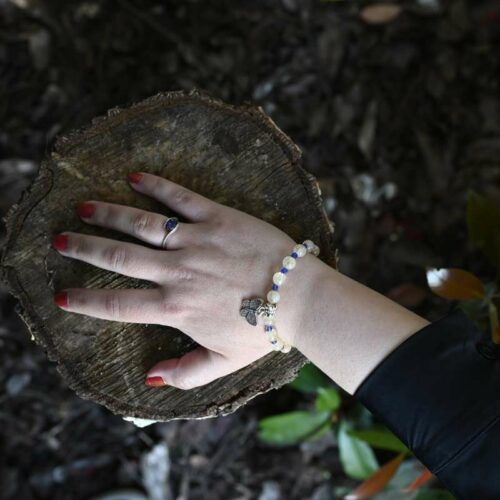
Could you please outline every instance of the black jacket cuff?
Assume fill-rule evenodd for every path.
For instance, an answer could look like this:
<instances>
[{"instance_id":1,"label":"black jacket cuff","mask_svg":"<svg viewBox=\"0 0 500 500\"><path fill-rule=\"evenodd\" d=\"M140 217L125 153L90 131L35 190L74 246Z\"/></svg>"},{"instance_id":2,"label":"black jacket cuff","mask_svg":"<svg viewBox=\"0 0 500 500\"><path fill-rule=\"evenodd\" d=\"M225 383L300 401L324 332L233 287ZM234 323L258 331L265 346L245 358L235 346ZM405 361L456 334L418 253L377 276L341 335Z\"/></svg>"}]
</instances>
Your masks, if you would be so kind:
<instances>
[{"instance_id":1,"label":"black jacket cuff","mask_svg":"<svg viewBox=\"0 0 500 500\"><path fill-rule=\"evenodd\" d=\"M354 395L375 415L383 421L445 485L459 498L480 498L484 500L491 498L500 498L500 376L499 349L482 335L477 327L459 308L452 313L425 327L407 339L383 360L363 382Z\"/></svg>"}]
</instances>

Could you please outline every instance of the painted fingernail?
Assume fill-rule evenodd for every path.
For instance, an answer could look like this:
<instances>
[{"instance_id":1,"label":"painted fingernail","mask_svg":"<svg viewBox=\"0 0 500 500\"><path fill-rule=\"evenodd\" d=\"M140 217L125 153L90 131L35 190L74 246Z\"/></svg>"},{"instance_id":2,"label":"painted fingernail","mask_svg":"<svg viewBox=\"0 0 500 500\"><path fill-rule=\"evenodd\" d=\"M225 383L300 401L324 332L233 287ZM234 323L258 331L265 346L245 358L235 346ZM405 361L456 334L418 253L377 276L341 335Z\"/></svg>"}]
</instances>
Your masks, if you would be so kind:
<instances>
[{"instance_id":1,"label":"painted fingernail","mask_svg":"<svg viewBox=\"0 0 500 500\"><path fill-rule=\"evenodd\" d=\"M90 218L95 213L96 207L93 203L85 202L79 205L77 209L78 215L83 218Z\"/></svg>"},{"instance_id":2,"label":"painted fingernail","mask_svg":"<svg viewBox=\"0 0 500 500\"><path fill-rule=\"evenodd\" d=\"M146 378L145 385L152 387L158 387L166 385L166 384L162 377L160 376L152 376Z\"/></svg>"},{"instance_id":3,"label":"painted fingernail","mask_svg":"<svg viewBox=\"0 0 500 500\"><path fill-rule=\"evenodd\" d=\"M68 307L68 296L67 292L60 292L56 294L55 293L54 300L55 304L59 307L65 308Z\"/></svg>"},{"instance_id":4,"label":"painted fingernail","mask_svg":"<svg viewBox=\"0 0 500 500\"><path fill-rule=\"evenodd\" d=\"M59 251L63 251L67 249L68 245L68 236L63 234L58 234L53 238L52 243L53 248L54 248Z\"/></svg>"},{"instance_id":5,"label":"painted fingernail","mask_svg":"<svg viewBox=\"0 0 500 500\"><path fill-rule=\"evenodd\" d=\"M128 176L128 180L130 183L137 184L140 182L143 177L143 174L138 172L133 172L135 173L129 173Z\"/></svg>"}]
</instances>

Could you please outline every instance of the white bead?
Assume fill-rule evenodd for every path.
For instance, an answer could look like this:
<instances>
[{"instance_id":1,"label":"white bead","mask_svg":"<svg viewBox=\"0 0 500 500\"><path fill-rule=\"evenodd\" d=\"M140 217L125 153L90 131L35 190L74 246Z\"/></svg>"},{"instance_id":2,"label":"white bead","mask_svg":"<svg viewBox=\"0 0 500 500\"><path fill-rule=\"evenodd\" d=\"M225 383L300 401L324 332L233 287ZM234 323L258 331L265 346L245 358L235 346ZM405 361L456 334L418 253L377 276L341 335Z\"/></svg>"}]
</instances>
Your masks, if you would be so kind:
<instances>
[{"instance_id":1,"label":"white bead","mask_svg":"<svg viewBox=\"0 0 500 500\"><path fill-rule=\"evenodd\" d=\"M279 286L282 285L286 278L286 275L280 272L278 272L273 275L273 283Z\"/></svg>"},{"instance_id":2,"label":"white bead","mask_svg":"<svg viewBox=\"0 0 500 500\"><path fill-rule=\"evenodd\" d=\"M281 350L281 352L286 353L290 352L291 348L292 347L288 344L284 344L284 346Z\"/></svg>"},{"instance_id":3,"label":"white bead","mask_svg":"<svg viewBox=\"0 0 500 500\"><path fill-rule=\"evenodd\" d=\"M312 253L314 256L318 256L320 252L320 250L318 246L315 246L313 250L312 249Z\"/></svg>"},{"instance_id":4,"label":"white bead","mask_svg":"<svg viewBox=\"0 0 500 500\"><path fill-rule=\"evenodd\" d=\"M271 331L266 332L268 337L268 340L272 342L273 341L278 339L277 334L275 329L274 329Z\"/></svg>"},{"instance_id":5,"label":"white bead","mask_svg":"<svg viewBox=\"0 0 500 500\"><path fill-rule=\"evenodd\" d=\"M290 270L295 268L296 264L296 260L292 257L290 256L286 256L283 260L283 266L288 269Z\"/></svg>"},{"instance_id":6,"label":"white bead","mask_svg":"<svg viewBox=\"0 0 500 500\"><path fill-rule=\"evenodd\" d=\"M263 320L265 325L274 325L275 321L275 317L273 316L264 316Z\"/></svg>"},{"instance_id":7,"label":"white bead","mask_svg":"<svg viewBox=\"0 0 500 500\"><path fill-rule=\"evenodd\" d=\"M274 343L272 344L272 348L277 351L280 351L282 349L283 345L283 344L279 338L278 337L276 343Z\"/></svg>"},{"instance_id":8,"label":"white bead","mask_svg":"<svg viewBox=\"0 0 500 500\"><path fill-rule=\"evenodd\" d=\"M280 299L280 293L274 290L272 290L268 292L267 297L268 301L272 304L274 304L278 303Z\"/></svg>"},{"instance_id":9,"label":"white bead","mask_svg":"<svg viewBox=\"0 0 500 500\"><path fill-rule=\"evenodd\" d=\"M297 253L298 257L303 257L307 252L307 248L302 244L298 244L293 247L293 252Z\"/></svg>"},{"instance_id":10,"label":"white bead","mask_svg":"<svg viewBox=\"0 0 500 500\"><path fill-rule=\"evenodd\" d=\"M305 240L303 243L304 246L306 246L309 252L312 251L315 246L315 244L310 240Z\"/></svg>"}]
</instances>

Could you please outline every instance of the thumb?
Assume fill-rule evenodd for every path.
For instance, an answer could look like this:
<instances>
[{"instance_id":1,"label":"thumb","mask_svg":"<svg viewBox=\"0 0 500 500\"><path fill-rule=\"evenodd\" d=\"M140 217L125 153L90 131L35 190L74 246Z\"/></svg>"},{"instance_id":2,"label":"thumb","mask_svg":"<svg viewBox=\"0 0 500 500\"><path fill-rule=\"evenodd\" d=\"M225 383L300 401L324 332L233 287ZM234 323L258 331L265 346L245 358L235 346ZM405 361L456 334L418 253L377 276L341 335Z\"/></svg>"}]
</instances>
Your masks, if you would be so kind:
<instances>
[{"instance_id":1,"label":"thumb","mask_svg":"<svg viewBox=\"0 0 500 500\"><path fill-rule=\"evenodd\" d=\"M169 385L184 390L207 384L215 379L231 373L235 369L231 367L229 359L218 353L201 346L178 358L173 358L159 362L148 372L145 384L151 387L155 387Z\"/></svg>"}]
</instances>

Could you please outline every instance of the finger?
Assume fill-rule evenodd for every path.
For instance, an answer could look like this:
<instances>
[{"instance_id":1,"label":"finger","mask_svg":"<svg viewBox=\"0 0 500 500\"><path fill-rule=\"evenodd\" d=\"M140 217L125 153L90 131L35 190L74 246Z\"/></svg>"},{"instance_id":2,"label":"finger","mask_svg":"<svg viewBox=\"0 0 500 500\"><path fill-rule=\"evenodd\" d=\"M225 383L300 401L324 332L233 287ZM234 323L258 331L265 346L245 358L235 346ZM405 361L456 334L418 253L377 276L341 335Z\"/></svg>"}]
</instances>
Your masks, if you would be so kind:
<instances>
[{"instance_id":1,"label":"finger","mask_svg":"<svg viewBox=\"0 0 500 500\"><path fill-rule=\"evenodd\" d=\"M96 289L77 288L67 289L58 293L54 297L54 302L61 308L67 311L107 320L134 323L169 324L173 326L176 322L175 312L168 315L162 293L159 289ZM169 309L174 311L173 307Z\"/></svg>"},{"instance_id":2,"label":"finger","mask_svg":"<svg viewBox=\"0 0 500 500\"><path fill-rule=\"evenodd\" d=\"M129 174L128 179L132 187L138 191L154 198L167 206L179 214L195 222L206 221L210 219L217 213L220 208L219 204L203 196L173 182L158 176L139 172Z\"/></svg>"},{"instance_id":3,"label":"finger","mask_svg":"<svg viewBox=\"0 0 500 500\"><path fill-rule=\"evenodd\" d=\"M106 270L135 278L156 281L159 276L168 278L168 270L175 271L174 257L175 253L162 252L131 243L121 242L106 238L67 232L57 235L53 240L52 246L63 255L72 258L85 262Z\"/></svg>"},{"instance_id":4,"label":"finger","mask_svg":"<svg viewBox=\"0 0 500 500\"><path fill-rule=\"evenodd\" d=\"M162 361L157 364L148 372L145 384L152 387L168 385L184 390L189 389L206 384L218 378L235 371L235 368L231 366L229 359L218 353L200 346L179 358L174 358Z\"/></svg>"},{"instance_id":5,"label":"finger","mask_svg":"<svg viewBox=\"0 0 500 500\"><path fill-rule=\"evenodd\" d=\"M163 215L131 207L109 203L93 201L81 203L78 208L78 214L86 223L119 231L130 235L155 246L161 246L166 233L165 224L168 218ZM165 247L171 250L189 247L200 241L200 228L197 224L181 223L182 225L168 237Z\"/></svg>"}]
</instances>

